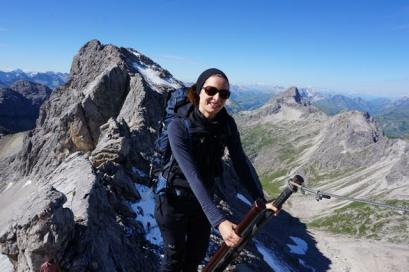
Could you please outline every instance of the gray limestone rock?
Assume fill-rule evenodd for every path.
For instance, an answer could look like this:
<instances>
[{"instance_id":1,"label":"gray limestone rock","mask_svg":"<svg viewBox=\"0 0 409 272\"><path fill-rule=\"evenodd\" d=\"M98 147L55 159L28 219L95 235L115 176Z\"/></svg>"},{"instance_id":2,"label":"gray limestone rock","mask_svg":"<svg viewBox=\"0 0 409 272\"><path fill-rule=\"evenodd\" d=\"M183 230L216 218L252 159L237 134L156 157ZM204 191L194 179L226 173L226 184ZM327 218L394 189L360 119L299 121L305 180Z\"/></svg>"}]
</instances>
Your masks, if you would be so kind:
<instances>
[{"instance_id":1,"label":"gray limestone rock","mask_svg":"<svg viewBox=\"0 0 409 272\"><path fill-rule=\"evenodd\" d=\"M7 144L17 139L14 135L0 141L0 203L2 243L1 251L9 257L18 271L33 271L46 254L53 254L66 271L132 271L157 270L159 261L154 246L145 240L143 227L135 220L136 215L130 204L141 199L134 183L142 181L142 177L135 174L135 170L147 172L149 165L149 158L153 150L153 142L162 114L167 92L182 86L181 82L173 78L171 74L146 57L134 50L105 45L93 40L84 45L74 58L69 82L54 92L41 108L36 128L20 137L20 148L11 151ZM51 186L57 189L66 202L60 201L61 210L71 214L64 224L56 208L48 214L47 226L52 223L66 225L65 229L57 226L42 244L36 235L31 237L31 232L19 233L16 226L29 226L26 228L43 228L39 221L33 220L28 223L20 218L27 200L36 198L39 203L49 203L57 193L49 194L45 190ZM42 212L30 208L26 213L29 218L38 218ZM27 241L38 242L39 249L27 245ZM6 222L16 222L13 226Z\"/></svg>"},{"instance_id":2,"label":"gray limestone rock","mask_svg":"<svg viewBox=\"0 0 409 272\"><path fill-rule=\"evenodd\" d=\"M23 205L22 210L26 212L17 217L10 223L8 229L0 234L0 250L10 258L16 271L33 271L38 269L46 256L58 256L63 253L62 249L66 247L68 243L73 237L74 222L73 218L73 214L71 210L63 207L63 203L66 201L66 197L60 192L57 191L52 187L42 189L42 194L38 195L34 195Z\"/></svg>"},{"instance_id":3,"label":"gray limestone rock","mask_svg":"<svg viewBox=\"0 0 409 272\"><path fill-rule=\"evenodd\" d=\"M128 156L131 150L130 133L129 127L128 127L126 122L118 123L115 119L111 118L105 124L100 127L101 134L98 140L98 144L95 148L91 153L90 159L94 167L97 167L103 163L107 161L113 161L119 163L124 162Z\"/></svg>"}]
</instances>

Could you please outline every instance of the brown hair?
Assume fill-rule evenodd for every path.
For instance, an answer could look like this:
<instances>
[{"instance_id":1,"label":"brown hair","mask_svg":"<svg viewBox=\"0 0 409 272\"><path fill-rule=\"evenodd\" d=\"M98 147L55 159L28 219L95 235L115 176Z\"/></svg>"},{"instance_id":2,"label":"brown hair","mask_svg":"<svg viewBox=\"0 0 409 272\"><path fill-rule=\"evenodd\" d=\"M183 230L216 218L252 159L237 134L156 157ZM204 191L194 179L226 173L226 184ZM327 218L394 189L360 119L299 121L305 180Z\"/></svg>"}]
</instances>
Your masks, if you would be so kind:
<instances>
[{"instance_id":1,"label":"brown hair","mask_svg":"<svg viewBox=\"0 0 409 272\"><path fill-rule=\"evenodd\" d=\"M200 100L199 96L196 92L196 84L193 84L192 86L188 88L187 93L187 97L190 103L191 102L194 106L198 106L199 104L199 100Z\"/></svg>"}]
</instances>

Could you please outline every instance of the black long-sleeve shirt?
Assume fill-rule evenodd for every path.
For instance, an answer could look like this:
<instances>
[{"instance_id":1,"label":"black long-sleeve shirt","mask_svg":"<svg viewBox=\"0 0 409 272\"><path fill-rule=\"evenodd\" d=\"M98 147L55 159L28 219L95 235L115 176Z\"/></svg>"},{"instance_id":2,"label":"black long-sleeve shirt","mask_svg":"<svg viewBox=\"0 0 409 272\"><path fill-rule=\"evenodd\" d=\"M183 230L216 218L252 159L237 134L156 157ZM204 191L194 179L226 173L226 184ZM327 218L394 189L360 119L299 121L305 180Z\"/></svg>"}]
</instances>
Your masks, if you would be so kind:
<instances>
[{"instance_id":1,"label":"black long-sleeve shirt","mask_svg":"<svg viewBox=\"0 0 409 272\"><path fill-rule=\"evenodd\" d=\"M191 145L191 139L184 123L184 118L176 118L168 125L168 135L172 153L189 184L191 189L198 200L204 212L212 226L217 227L220 223L226 219L224 215L216 206L213 201L213 191L205 182L199 171L199 167L193 156L193 150L195 147ZM250 166L242 147L238 130L234 119L224 110L217 114L224 114L224 121L221 125L229 126L229 133L226 144L235 170L240 178L241 184L243 184L253 199L264 198L263 194L257 185L258 181L254 180Z\"/></svg>"}]
</instances>

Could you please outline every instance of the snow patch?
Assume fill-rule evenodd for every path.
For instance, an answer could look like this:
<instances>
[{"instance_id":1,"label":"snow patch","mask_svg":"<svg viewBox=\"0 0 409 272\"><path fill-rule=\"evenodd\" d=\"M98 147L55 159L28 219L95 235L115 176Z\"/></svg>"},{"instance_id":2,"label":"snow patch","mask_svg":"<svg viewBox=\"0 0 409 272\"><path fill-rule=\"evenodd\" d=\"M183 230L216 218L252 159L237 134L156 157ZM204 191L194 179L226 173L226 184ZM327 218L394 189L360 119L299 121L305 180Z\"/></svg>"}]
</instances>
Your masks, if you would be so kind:
<instances>
[{"instance_id":1,"label":"snow patch","mask_svg":"<svg viewBox=\"0 0 409 272\"><path fill-rule=\"evenodd\" d=\"M300 255L305 255L308 250L308 244L302 239L298 237L292 236L290 236L290 239L293 241L294 245L292 244L287 244L290 250L290 253ZM304 260L300 259L298 259L299 263L300 264L304 267L310 271L316 272L314 271L317 271L312 267L306 264Z\"/></svg>"},{"instance_id":2,"label":"snow patch","mask_svg":"<svg viewBox=\"0 0 409 272\"><path fill-rule=\"evenodd\" d=\"M162 238L154 216L155 206L155 201L153 196L154 195L150 193L151 189L144 185L140 184L136 184L136 188L140 194L144 196L141 200L131 205L133 209L137 215L136 220L140 222L143 226L145 231L145 238L152 243L159 246L162 242Z\"/></svg>"},{"instance_id":3,"label":"snow patch","mask_svg":"<svg viewBox=\"0 0 409 272\"><path fill-rule=\"evenodd\" d=\"M290 244L287 244L290 250L290 253L293 253L299 255L305 255L308 249L308 246L306 242L302 239L298 237L292 236L290 236L290 238L294 243L294 245Z\"/></svg>"},{"instance_id":4,"label":"snow patch","mask_svg":"<svg viewBox=\"0 0 409 272\"><path fill-rule=\"evenodd\" d=\"M12 263L10 261L6 255L0 254L0 271L3 272L12 272L14 271Z\"/></svg>"},{"instance_id":5,"label":"snow patch","mask_svg":"<svg viewBox=\"0 0 409 272\"><path fill-rule=\"evenodd\" d=\"M7 191L9 189L13 186L14 183L13 182L9 182L3 192Z\"/></svg>"},{"instance_id":6,"label":"snow patch","mask_svg":"<svg viewBox=\"0 0 409 272\"><path fill-rule=\"evenodd\" d=\"M142 55L140 53L133 50L130 50L132 54L133 53L135 56L139 57Z\"/></svg>"},{"instance_id":7,"label":"snow patch","mask_svg":"<svg viewBox=\"0 0 409 272\"><path fill-rule=\"evenodd\" d=\"M246 204L250 206L252 205L250 201L243 195L239 193L236 194L238 195L236 195L238 199L239 199Z\"/></svg>"},{"instance_id":8,"label":"snow patch","mask_svg":"<svg viewBox=\"0 0 409 272\"><path fill-rule=\"evenodd\" d=\"M286 271L290 272L291 271L287 265L275 255L273 251L267 248L260 242L256 240L255 241L256 247L257 249L263 257L264 261L275 271L279 271L281 272Z\"/></svg>"},{"instance_id":9,"label":"snow patch","mask_svg":"<svg viewBox=\"0 0 409 272\"><path fill-rule=\"evenodd\" d=\"M32 182L31 180L27 180L23 186L22 188L23 188L33 183Z\"/></svg>"},{"instance_id":10,"label":"snow patch","mask_svg":"<svg viewBox=\"0 0 409 272\"><path fill-rule=\"evenodd\" d=\"M153 67L142 65L138 63L134 62L136 63L133 63L133 67L139 71L147 82L151 85L158 86L162 86L174 88L176 89L181 87L181 86L175 79L171 78L164 78L160 77L161 71L153 69Z\"/></svg>"}]
</instances>

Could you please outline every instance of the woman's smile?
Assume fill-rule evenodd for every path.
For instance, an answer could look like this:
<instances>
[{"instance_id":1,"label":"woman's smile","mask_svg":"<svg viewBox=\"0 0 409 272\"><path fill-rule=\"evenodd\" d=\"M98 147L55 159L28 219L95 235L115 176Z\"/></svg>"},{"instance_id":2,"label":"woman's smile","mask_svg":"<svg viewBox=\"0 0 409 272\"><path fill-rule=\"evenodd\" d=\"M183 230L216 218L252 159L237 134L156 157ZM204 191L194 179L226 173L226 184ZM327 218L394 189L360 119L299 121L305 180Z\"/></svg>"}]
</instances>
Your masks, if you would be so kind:
<instances>
[{"instance_id":1,"label":"woman's smile","mask_svg":"<svg viewBox=\"0 0 409 272\"><path fill-rule=\"evenodd\" d=\"M217 109L221 108L222 106L221 104L216 101L209 101L208 103L212 108L216 110Z\"/></svg>"}]
</instances>

